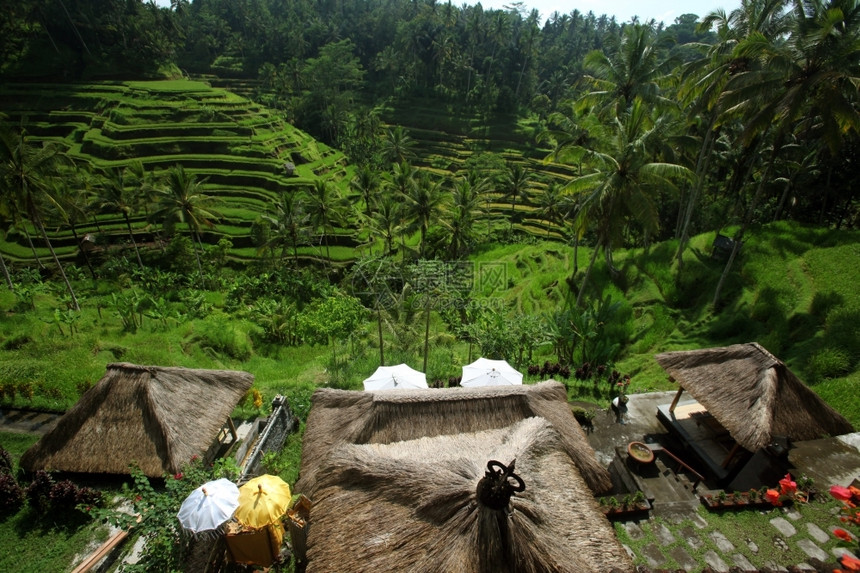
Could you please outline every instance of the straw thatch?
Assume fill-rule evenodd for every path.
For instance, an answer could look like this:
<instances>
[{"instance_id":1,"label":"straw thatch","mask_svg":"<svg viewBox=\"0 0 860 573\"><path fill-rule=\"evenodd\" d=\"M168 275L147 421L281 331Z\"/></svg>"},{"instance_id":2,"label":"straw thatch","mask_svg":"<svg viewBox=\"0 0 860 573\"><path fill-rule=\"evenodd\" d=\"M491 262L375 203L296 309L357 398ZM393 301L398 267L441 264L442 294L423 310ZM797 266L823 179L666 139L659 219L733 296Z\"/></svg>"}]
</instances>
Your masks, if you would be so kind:
<instances>
[{"instance_id":1,"label":"straw thatch","mask_svg":"<svg viewBox=\"0 0 860 573\"><path fill-rule=\"evenodd\" d=\"M740 445L753 452L770 444L775 436L784 436L794 440L809 440L831 435L840 435L854 431L851 424L822 400L780 361L757 343L747 343L718 348L669 352L657 355L656 360L680 386L706 408L729 432Z\"/></svg>"},{"instance_id":2,"label":"straw thatch","mask_svg":"<svg viewBox=\"0 0 860 573\"><path fill-rule=\"evenodd\" d=\"M105 376L59 419L54 429L45 435L23 455L20 461L21 466L30 471L42 469L87 473L128 474L130 464L136 463L147 476L160 477L164 472L175 473L195 455L203 457L212 445L219 431L240 399L253 383L253 376L246 372L141 366L125 363L108 364Z\"/></svg>"},{"instance_id":3,"label":"straw thatch","mask_svg":"<svg viewBox=\"0 0 860 573\"><path fill-rule=\"evenodd\" d=\"M507 427L527 417L539 416L547 420L559 434L563 448L578 469L590 489L596 494L608 491L612 486L608 471L600 465L581 428L571 413L564 386L553 380L534 385L442 389L436 390L390 390L382 392L354 392L320 388L314 395L304 437L301 472L297 490L313 498L320 468L333 449L343 444L385 444L428 437L469 433Z\"/></svg>"},{"instance_id":4,"label":"straw thatch","mask_svg":"<svg viewBox=\"0 0 860 573\"><path fill-rule=\"evenodd\" d=\"M340 441L321 464L313 500L308 541L308 573L350 571L435 573L442 570L467 573L566 572L631 571L632 564L567 452L565 441L551 422L534 416L499 429L434 436L387 443L352 444ZM490 458L508 464L516 458L516 471L527 487L511 498L508 510L493 510L476 501L475 490Z\"/></svg>"}]
</instances>

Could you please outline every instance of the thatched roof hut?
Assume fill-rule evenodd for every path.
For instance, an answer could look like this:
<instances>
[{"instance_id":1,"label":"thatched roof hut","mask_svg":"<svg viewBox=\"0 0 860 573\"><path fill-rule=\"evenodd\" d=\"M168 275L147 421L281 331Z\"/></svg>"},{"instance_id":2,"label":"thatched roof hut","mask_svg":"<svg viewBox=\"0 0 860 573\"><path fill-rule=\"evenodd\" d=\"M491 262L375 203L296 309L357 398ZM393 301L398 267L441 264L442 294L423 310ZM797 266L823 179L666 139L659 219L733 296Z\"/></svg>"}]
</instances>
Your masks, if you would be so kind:
<instances>
[{"instance_id":1,"label":"thatched roof hut","mask_svg":"<svg viewBox=\"0 0 860 573\"><path fill-rule=\"evenodd\" d=\"M42 469L86 473L128 474L131 463L136 463L145 474L151 477L159 477L165 473L175 473L195 455L206 456L221 429L238 402L253 383L253 375L246 372L145 366L123 363L108 364L105 376L59 419L53 430L46 434L21 457L20 465L30 471Z\"/></svg>"},{"instance_id":2,"label":"thatched roof hut","mask_svg":"<svg viewBox=\"0 0 860 573\"><path fill-rule=\"evenodd\" d=\"M718 348L668 352L657 355L656 360L681 387L690 394L717 420L726 428L737 443L751 452L767 446L779 435L795 440L810 440L829 435L840 435L854 431L851 424L810 389L782 362L757 343L747 343Z\"/></svg>"},{"instance_id":3,"label":"thatched roof hut","mask_svg":"<svg viewBox=\"0 0 860 573\"><path fill-rule=\"evenodd\" d=\"M550 382L532 386L515 386L438 390L407 390L372 393L320 390L315 393L306 429L301 474L296 490L312 498L307 556L309 573L342 571L415 572L462 571L467 573L550 572L632 571L632 563L599 508L581 471L602 490L609 482L571 414L562 385ZM507 464L516 459L516 471L526 489L513 495L502 510L483 504L476 491L491 459Z\"/></svg>"},{"instance_id":4,"label":"thatched roof hut","mask_svg":"<svg viewBox=\"0 0 860 573\"><path fill-rule=\"evenodd\" d=\"M300 479L296 486L306 493L315 490L320 467L333 448L343 444L384 444L435 436L461 434L507 427L525 418L535 416L545 418L558 432L565 451L573 461L590 489L597 495L612 488L609 472L600 465L583 431L572 415L564 386L557 382L548 381L534 385L442 389L433 391L391 390L380 392L356 392L322 389L315 391L305 431Z\"/></svg>"}]
</instances>

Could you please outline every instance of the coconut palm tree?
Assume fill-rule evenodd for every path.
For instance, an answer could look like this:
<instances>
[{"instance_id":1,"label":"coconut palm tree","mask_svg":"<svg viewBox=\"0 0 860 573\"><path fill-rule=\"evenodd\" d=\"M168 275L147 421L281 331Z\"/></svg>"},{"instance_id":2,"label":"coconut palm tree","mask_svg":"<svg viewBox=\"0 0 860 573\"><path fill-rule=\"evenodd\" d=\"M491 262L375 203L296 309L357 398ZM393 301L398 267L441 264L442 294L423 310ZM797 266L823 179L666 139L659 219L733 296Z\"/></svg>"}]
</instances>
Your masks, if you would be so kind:
<instances>
[{"instance_id":1,"label":"coconut palm tree","mask_svg":"<svg viewBox=\"0 0 860 573\"><path fill-rule=\"evenodd\" d=\"M771 40L760 34L753 34L739 43L735 53L759 64L732 77L721 96L727 115L741 115L745 126L742 136L745 143L773 132L773 143L740 227L734 238L734 247L715 290L713 304L718 305L722 287L730 271L740 245L763 195L764 188L773 178L773 171L784 145L794 130L802 126L806 131L817 130L831 154L837 152L846 136L860 132L860 115L857 108L857 86L860 81L860 7L856 0L810 0L795 4L790 35L786 42L781 38Z\"/></svg>"},{"instance_id":2,"label":"coconut palm tree","mask_svg":"<svg viewBox=\"0 0 860 573\"><path fill-rule=\"evenodd\" d=\"M626 112L637 98L652 106L671 107L672 103L662 94L661 85L674 62L664 56L671 41L669 35L657 33L652 26L645 24L633 24L624 28L621 36L610 36L608 51L596 50L586 55L583 63L588 75L584 76L592 89L581 98L581 103L589 107L596 106L599 116L610 120Z\"/></svg>"},{"instance_id":3,"label":"coconut palm tree","mask_svg":"<svg viewBox=\"0 0 860 573\"><path fill-rule=\"evenodd\" d=\"M320 178L315 181L307 196L306 207L310 221L315 230L321 230L326 252L326 258L330 262L329 235L334 226L340 222L343 216L344 207L343 200L337 188L329 180Z\"/></svg>"},{"instance_id":4,"label":"coconut palm tree","mask_svg":"<svg viewBox=\"0 0 860 573\"><path fill-rule=\"evenodd\" d=\"M530 197L530 193L533 186L533 179L531 174L519 163L509 163L502 179L502 190L505 197L509 199L511 206L509 232L512 232L516 205L518 201L528 201Z\"/></svg>"},{"instance_id":5,"label":"coconut palm tree","mask_svg":"<svg viewBox=\"0 0 860 573\"><path fill-rule=\"evenodd\" d=\"M351 186L353 190L359 193L364 203L364 212L366 216L371 216L380 186L380 180L379 175L370 165L365 165L360 167L356 175L351 182Z\"/></svg>"},{"instance_id":6,"label":"coconut palm tree","mask_svg":"<svg viewBox=\"0 0 860 573\"><path fill-rule=\"evenodd\" d=\"M622 243L624 230L631 224L639 225L646 233L652 234L657 231L659 219L656 201L659 192L676 190L674 180L678 178L692 179L693 174L687 168L673 163L652 161L653 150L665 136L665 122L660 118L654 121L648 111L648 106L637 97L629 110L616 120L600 149L590 150L588 162L591 171L570 181L562 190L578 201L574 219L574 230L590 226L595 231L596 243L577 297L577 306L581 302L597 253L603 250L608 268L615 274L619 272L612 263L612 248Z\"/></svg>"},{"instance_id":7,"label":"coconut palm tree","mask_svg":"<svg viewBox=\"0 0 860 573\"><path fill-rule=\"evenodd\" d=\"M274 206L274 213L266 213L262 218L270 223L272 234L261 248L273 250L280 247L281 253L283 259L287 248L291 248L294 262L298 263L297 247L307 232L310 218L305 208L305 199L301 193L295 192L284 192Z\"/></svg>"},{"instance_id":8,"label":"coconut palm tree","mask_svg":"<svg viewBox=\"0 0 860 573\"><path fill-rule=\"evenodd\" d=\"M448 216L444 218L443 223L450 233L450 237L448 249L448 256L454 260L465 254L474 239L474 227L476 216L480 211L480 203L481 199L478 187L474 186L468 177L462 177L455 184L452 194L452 204Z\"/></svg>"},{"instance_id":9,"label":"coconut palm tree","mask_svg":"<svg viewBox=\"0 0 860 573\"><path fill-rule=\"evenodd\" d=\"M373 213L364 219L364 224L372 236L381 238L384 242L386 255L390 254L393 249L393 243L396 237L401 233L403 216L401 212L403 205L403 201L393 196L387 195L377 202L377 206Z\"/></svg>"},{"instance_id":10,"label":"coconut palm tree","mask_svg":"<svg viewBox=\"0 0 860 573\"><path fill-rule=\"evenodd\" d=\"M129 238L133 246L140 269L144 268L131 224L131 216L135 215L141 202L140 197L133 192L129 185L130 174L126 168L115 167L109 170L97 185L94 194L94 205L99 210L117 214L121 214L125 223Z\"/></svg>"},{"instance_id":11,"label":"coconut palm tree","mask_svg":"<svg viewBox=\"0 0 860 573\"><path fill-rule=\"evenodd\" d=\"M76 245L81 246L82 242L77 232L77 226L90 218L89 183L85 175L75 177L66 177L55 179L52 183L55 195L61 208L56 210L56 215L71 229ZM96 275L86 248L81 248L81 252L92 277L96 279Z\"/></svg>"},{"instance_id":12,"label":"coconut palm tree","mask_svg":"<svg viewBox=\"0 0 860 573\"><path fill-rule=\"evenodd\" d=\"M416 143L402 126L396 126L387 130L382 146L383 154L386 160L393 164L399 164L411 160L415 155L414 150Z\"/></svg>"},{"instance_id":13,"label":"coconut palm tree","mask_svg":"<svg viewBox=\"0 0 860 573\"><path fill-rule=\"evenodd\" d=\"M435 180L427 173L421 173L416 183L407 194L402 195L405 200L405 212L406 220L410 222L409 226L412 231L418 230L420 234L419 256L424 259L426 235L429 229L437 220L447 201L447 195L440 180Z\"/></svg>"},{"instance_id":14,"label":"coconut palm tree","mask_svg":"<svg viewBox=\"0 0 860 573\"><path fill-rule=\"evenodd\" d=\"M166 180L166 186L155 190L156 206L150 217L161 222L163 226L170 228L178 222L185 224L194 237L194 250L199 273L202 278L203 273L199 250L203 247L200 232L203 227L215 228L215 221L221 216L216 209L219 201L215 198L204 193L202 187L206 180L198 181L195 176L186 172L182 165L177 165L167 171Z\"/></svg>"},{"instance_id":15,"label":"coconut palm tree","mask_svg":"<svg viewBox=\"0 0 860 573\"><path fill-rule=\"evenodd\" d=\"M50 183L53 177L58 176L60 165L64 159L58 147L51 144L36 146L29 143L23 128L17 135L8 129L0 129L0 181L8 193L3 202L13 214L13 220L27 219L37 228L51 254L70 296L72 309L80 310L77 298L44 228L43 213L47 204L61 211L62 209L54 194L54 189Z\"/></svg>"}]
</instances>

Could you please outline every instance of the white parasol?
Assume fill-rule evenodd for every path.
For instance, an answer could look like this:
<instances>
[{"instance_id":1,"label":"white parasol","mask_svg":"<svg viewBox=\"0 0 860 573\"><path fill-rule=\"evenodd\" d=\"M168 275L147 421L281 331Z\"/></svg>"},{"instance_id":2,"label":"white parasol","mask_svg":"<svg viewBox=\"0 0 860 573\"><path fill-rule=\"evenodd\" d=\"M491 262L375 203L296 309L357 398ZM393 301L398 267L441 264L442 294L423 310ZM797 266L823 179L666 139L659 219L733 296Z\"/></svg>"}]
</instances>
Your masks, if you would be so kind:
<instances>
[{"instance_id":1,"label":"white parasol","mask_svg":"<svg viewBox=\"0 0 860 573\"><path fill-rule=\"evenodd\" d=\"M205 483L191 492L183 502L177 515L182 527L194 533L216 529L232 517L239 504L239 490L236 484L225 478L216 480Z\"/></svg>"},{"instance_id":2,"label":"white parasol","mask_svg":"<svg viewBox=\"0 0 860 573\"><path fill-rule=\"evenodd\" d=\"M482 357L470 364L462 367L462 371L461 386L466 387L512 385L522 385L523 374L518 371L511 366L504 360L495 360L487 359Z\"/></svg>"},{"instance_id":3,"label":"white parasol","mask_svg":"<svg viewBox=\"0 0 860 573\"><path fill-rule=\"evenodd\" d=\"M381 390L405 388L428 388L425 374L413 369L405 364L400 364L395 366L381 366L368 378L363 381L365 391Z\"/></svg>"}]
</instances>

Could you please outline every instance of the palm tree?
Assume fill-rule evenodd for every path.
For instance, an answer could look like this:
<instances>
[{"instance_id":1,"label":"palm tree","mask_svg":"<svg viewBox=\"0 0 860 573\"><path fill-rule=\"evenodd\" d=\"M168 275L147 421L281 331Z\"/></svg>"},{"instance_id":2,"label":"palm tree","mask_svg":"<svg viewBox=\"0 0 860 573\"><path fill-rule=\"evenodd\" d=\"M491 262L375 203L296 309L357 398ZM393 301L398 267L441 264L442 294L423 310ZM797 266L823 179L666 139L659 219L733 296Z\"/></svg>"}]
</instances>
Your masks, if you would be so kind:
<instances>
[{"instance_id":1,"label":"palm tree","mask_svg":"<svg viewBox=\"0 0 860 573\"><path fill-rule=\"evenodd\" d=\"M726 101L726 114L742 114L746 125L742 136L746 143L774 129L773 142L768 159L734 240L734 247L716 289L713 304L718 305L722 288L766 186L772 179L772 173L785 142L800 122L806 130L817 129L831 153L837 152L847 134L860 132L860 114L857 109L857 87L860 76L860 7L855 0L810 0L795 4L793 23L788 41L770 41L760 35L752 35L737 46L736 54L761 63L747 72L739 73L728 82L722 97Z\"/></svg>"},{"instance_id":2,"label":"palm tree","mask_svg":"<svg viewBox=\"0 0 860 573\"><path fill-rule=\"evenodd\" d=\"M365 224L371 235L382 238L384 242L386 255L392 253L394 238L402 231L402 227L401 223L403 218L402 213L403 202L397 198L387 195L380 200L377 204L377 208L370 216L365 218Z\"/></svg>"},{"instance_id":3,"label":"palm tree","mask_svg":"<svg viewBox=\"0 0 860 573\"><path fill-rule=\"evenodd\" d=\"M88 220L90 213L89 192L87 188L89 184L85 177L77 177L70 183L70 178L64 177L53 181L56 196L61 208L57 210L57 216L70 227L76 244L80 247L82 243L77 232L77 226ZM86 248L80 248L92 277L96 279L96 275Z\"/></svg>"},{"instance_id":4,"label":"palm tree","mask_svg":"<svg viewBox=\"0 0 860 573\"><path fill-rule=\"evenodd\" d=\"M430 226L436 222L446 202L447 197L443 189L441 181L432 179L428 173L422 173L417 182L411 189L409 193L403 195L405 202L405 211L406 219L411 222L411 230L417 229L420 233L419 256L424 259L426 234Z\"/></svg>"},{"instance_id":5,"label":"palm tree","mask_svg":"<svg viewBox=\"0 0 860 573\"><path fill-rule=\"evenodd\" d=\"M509 163L502 179L502 189L505 197L509 199L511 203L510 224L509 232L512 232L516 205L517 201L527 201L530 197L530 192L533 182L531 174L526 171L520 163Z\"/></svg>"},{"instance_id":6,"label":"palm tree","mask_svg":"<svg viewBox=\"0 0 860 573\"><path fill-rule=\"evenodd\" d=\"M50 182L57 173L62 157L58 148L50 144L39 147L29 144L23 129L16 135L7 129L1 129L0 135L0 181L9 193L3 203L13 212L13 220L28 219L39 231L60 273L71 300L71 307L75 310L80 310L77 298L44 228L42 214L45 206L49 204L61 211L62 209L53 193L53 189Z\"/></svg>"},{"instance_id":7,"label":"palm tree","mask_svg":"<svg viewBox=\"0 0 860 573\"><path fill-rule=\"evenodd\" d=\"M365 165L360 167L356 175L351 182L351 186L362 198L365 207L364 211L366 216L371 216L373 211L373 207L376 200L376 194L379 190L380 184L379 174L369 165Z\"/></svg>"},{"instance_id":8,"label":"palm tree","mask_svg":"<svg viewBox=\"0 0 860 573\"><path fill-rule=\"evenodd\" d=\"M788 31L784 7L787 0L743 0L740 7L728 14L721 10L714 11L703 18L698 30L709 31L716 28L717 43L701 46L707 56L691 62L685 66L682 86L679 91L679 98L683 105L689 109L694 122L705 128L696 163L696 178L695 183L686 201L686 206L679 214L677 265L677 276L680 277L683 267L683 255L689 239L690 224L714 157L714 148L721 130L720 117L723 110L720 97L728 81L734 76L748 71L753 63L747 56L738 52L737 48L745 39L753 35L771 40L781 37Z\"/></svg>"},{"instance_id":9,"label":"palm tree","mask_svg":"<svg viewBox=\"0 0 860 573\"><path fill-rule=\"evenodd\" d=\"M395 126L393 129L389 128L386 133L382 148L384 156L387 160L393 164L399 164L408 161L414 157L414 148L416 143L402 126Z\"/></svg>"},{"instance_id":10,"label":"palm tree","mask_svg":"<svg viewBox=\"0 0 860 573\"><path fill-rule=\"evenodd\" d=\"M548 223L545 236L549 237L550 231L550 227L553 225L561 227L571 210L571 206L562 192L560 186L555 182L551 182L540 196L540 211L541 215ZM560 234L564 235L563 229Z\"/></svg>"},{"instance_id":11,"label":"palm tree","mask_svg":"<svg viewBox=\"0 0 860 573\"><path fill-rule=\"evenodd\" d=\"M659 220L656 201L659 192L676 189L673 179L683 177L690 179L693 174L686 168L673 163L652 161L653 149L665 136L662 118L653 123L644 102L637 97L628 111L614 121L613 130L600 150L590 150L589 162L591 171L572 180L563 188L577 200L577 209L574 215L574 231L590 226L595 229L596 243L577 297L577 306L581 301L597 254L602 248L609 270L614 274L620 272L613 266L611 253L613 246L622 243L624 230L632 223L638 224L648 235L656 232Z\"/></svg>"},{"instance_id":12,"label":"palm tree","mask_svg":"<svg viewBox=\"0 0 860 573\"><path fill-rule=\"evenodd\" d=\"M217 199L205 194L202 189L204 181L198 181L194 175L189 175L180 164L167 171L166 188L155 189L156 207L151 217L169 228L177 222L185 223L193 236L195 246L194 250L198 268L201 278L203 274L199 251L203 247L199 231L205 226L211 228L216 227L214 221L221 216L215 209L218 203Z\"/></svg>"},{"instance_id":13,"label":"palm tree","mask_svg":"<svg viewBox=\"0 0 860 573\"><path fill-rule=\"evenodd\" d=\"M305 202L301 194L294 192L285 192L281 196L279 201L275 205L275 211L272 215L268 213L262 216L271 225L272 235L261 248L273 250L280 247L282 259L287 248L292 248L294 263L298 263L297 247L301 238L306 234L309 216L305 208Z\"/></svg>"},{"instance_id":14,"label":"palm tree","mask_svg":"<svg viewBox=\"0 0 860 573\"><path fill-rule=\"evenodd\" d=\"M480 210L480 194L477 187L473 185L468 177L462 177L456 182L452 195L452 205L449 216L444 219L443 223L450 233L448 256L453 259L457 259L465 253L474 239L474 226L476 215Z\"/></svg>"},{"instance_id":15,"label":"palm tree","mask_svg":"<svg viewBox=\"0 0 860 573\"><path fill-rule=\"evenodd\" d=\"M140 203L140 197L132 193L127 184L128 174L126 168L115 168L109 170L96 188L94 199L95 206L100 210L123 215L129 238L133 246L139 267L143 270L144 266L134 237L134 233L129 218L135 214Z\"/></svg>"},{"instance_id":16,"label":"palm tree","mask_svg":"<svg viewBox=\"0 0 860 573\"><path fill-rule=\"evenodd\" d=\"M591 74L584 76L593 89L581 98L582 103L589 106L597 104L600 116L610 120L628 110L636 97L650 105L672 106L661 92L661 83L673 64L672 59L664 59L666 48L671 41L667 34L659 34L648 24L634 24L624 28L621 36L610 36L608 53L598 50L588 53L584 60L584 68Z\"/></svg>"},{"instance_id":17,"label":"palm tree","mask_svg":"<svg viewBox=\"0 0 860 573\"><path fill-rule=\"evenodd\" d=\"M329 232L341 220L343 212L343 204L342 199L337 189L330 181L321 178L316 180L307 197L306 207L311 223L315 229L321 230L326 250L326 257L330 262L329 239Z\"/></svg>"}]
</instances>

